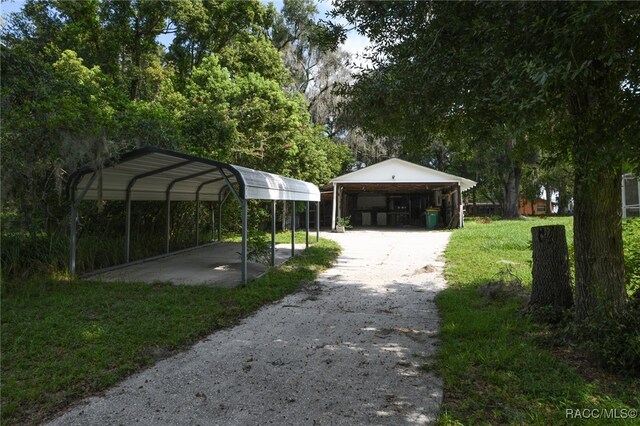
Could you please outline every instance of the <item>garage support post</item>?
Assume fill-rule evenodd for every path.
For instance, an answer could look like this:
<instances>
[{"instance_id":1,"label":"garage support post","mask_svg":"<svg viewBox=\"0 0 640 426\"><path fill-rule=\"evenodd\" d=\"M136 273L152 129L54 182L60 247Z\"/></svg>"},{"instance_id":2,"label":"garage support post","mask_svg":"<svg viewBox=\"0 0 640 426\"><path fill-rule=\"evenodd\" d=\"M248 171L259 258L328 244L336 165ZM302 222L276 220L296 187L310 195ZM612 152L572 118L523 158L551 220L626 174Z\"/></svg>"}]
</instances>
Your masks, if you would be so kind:
<instances>
[{"instance_id":1,"label":"garage support post","mask_svg":"<svg viewBox=\"0 0 640 426\"><path fill-rule=\"evenodd\" d=\"M336 210L337 194L337 190L336 183L333 183L333 187L332 208L331 230L335 230L336 226Z\"/></svg>"},{"instance_id":2,"label":"garage support post","mask_svg":"<svg viewBox=\"0 0 640 426\"><path fill-rule=\"evenodd\" d=\"M622 188L622 218L625 219L627 215L626 214L626 184L624 176L623 176L621 184ZM639 193L640 195L640 190Z\"/></svg>"},{"instance_id":3,"label":"garage support post","mask_svg":"<svg viewBox=\"0 0 640 426\"><path fill-rule=\"evenodd\" d=\"M464 206L461 188L460 184L458 182L457 188L458 200L459 220L458 227L460 228L464 228Z\"/></svg>"},{"instance_id":4,"label":"garage support post","mask_svg":"<svg viewBox=\"0 0 640 426\"><path fill-rule=\"evenodd\" d=\"M295 242L296 220L296 205L295 201L292 201L292 205L291 226L291 257L293 257L295 253Z\"/></svg>"},{"instance_id":5,"label":"garage support post","mask_svg":"<svg viewBox=\"0 0 640 426\"><path fill-rule=\"evenodd\" d=\"M339 187L337 191L337 220L340 220L342 217L342 187Z\"/></svg>"},{"instance_id":6,"label":"garage support post","mask_svg":"<svg viewBox=\"0 0 640 426\"><path fill-rule=\"evenodd\" d=\"M248 255L247 250L247 200L241 200L242 214L242 276L242 281L243 285L247 285L247 259Z\"/></svg>"},{"instance_id":7,"label":"garage support post","mask_svg":"<svg viewBox=\"0 0 640 426\"><path fill-rule=\"evenodd\" d=\"M320 222L320 201L316 202L316 242L319 242Z\"/></svg>"},{"instance_id":8,"label":"garage support post","mask_svg":"<svg viewBox=\"0 0 640 426\"><path fill-rule=\"evenodd\" d=\"M271 217L272 221L271 226L271 267L275 266L275 245L276 223L276 202L274 199L271 203Z\"/></svg>"},{"instance_id":9,"label":"garage support post","mask_svg":"<svg viewBox=\"0 0 640 426\"><path fill-rule=\"evenodd\" d=\"M308 200L306 203L306 208L305 212L306 218L306 248L310 247L309 246L309 234L310 210L309 212L310 207L310 203Z\"/></svg>"}]
</instances>

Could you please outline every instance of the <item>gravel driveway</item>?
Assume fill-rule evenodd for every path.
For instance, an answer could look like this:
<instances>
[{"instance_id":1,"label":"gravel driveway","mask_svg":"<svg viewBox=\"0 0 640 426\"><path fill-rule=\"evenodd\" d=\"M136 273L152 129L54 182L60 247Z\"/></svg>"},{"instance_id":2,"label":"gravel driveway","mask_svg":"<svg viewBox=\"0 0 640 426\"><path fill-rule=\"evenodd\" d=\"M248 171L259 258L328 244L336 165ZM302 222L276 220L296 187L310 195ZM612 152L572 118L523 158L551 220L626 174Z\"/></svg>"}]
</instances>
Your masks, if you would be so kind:
<instances>
[{"instance_id":1,"label":"gravel driveway","mask_svg":"<svg viewBox=\"0 0 640 426\"><path fill-rule=\"evenodd\" d=\"M187 351L165 360L110 389L103 396L90 398L51 423L58 425L114 424L197 425L413 424L427 423L435 418L442 396L442 382L431 373L418 368L432 359L438 322L433 296L446 285L442 276L442 253L451 234L445 232L361 230L323 236L337 240L344 249L335 266L321 275L316 283L276 304L267 306L235 327L214 333Z\"/></svg>"}]
</instances>

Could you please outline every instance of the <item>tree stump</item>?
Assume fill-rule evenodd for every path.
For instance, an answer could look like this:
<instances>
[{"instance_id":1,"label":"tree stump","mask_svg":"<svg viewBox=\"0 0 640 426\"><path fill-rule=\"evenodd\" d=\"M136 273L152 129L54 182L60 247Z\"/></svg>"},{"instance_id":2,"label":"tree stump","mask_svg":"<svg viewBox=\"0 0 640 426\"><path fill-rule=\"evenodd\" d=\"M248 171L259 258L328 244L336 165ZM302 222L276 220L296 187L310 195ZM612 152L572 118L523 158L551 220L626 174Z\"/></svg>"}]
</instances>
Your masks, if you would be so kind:
<instances>
[{"instance_id":1,"label":"tree stump","mask_svg":"<svg viewBox=\"0 0 640 426\"><path fill-rule=\"evenodd\" d=\"M566 309L573 306L573 298L569 265L569 258L564 225L553 225L549 226L531 227L532 237L533 259L532 276L533 280L530 304L537 307L550 306L561 309Z\"/></svg>"}]
</instances>

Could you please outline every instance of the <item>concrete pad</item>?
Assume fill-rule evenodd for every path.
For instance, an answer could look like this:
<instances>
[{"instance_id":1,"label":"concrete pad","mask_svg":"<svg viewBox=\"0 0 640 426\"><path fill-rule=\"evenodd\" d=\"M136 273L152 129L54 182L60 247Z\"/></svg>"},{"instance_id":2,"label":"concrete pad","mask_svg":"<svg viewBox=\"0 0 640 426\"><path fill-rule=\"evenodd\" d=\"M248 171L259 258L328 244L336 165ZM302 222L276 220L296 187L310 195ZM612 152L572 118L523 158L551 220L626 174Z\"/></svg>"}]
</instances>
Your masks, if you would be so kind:
<instances>
[{"instance_id":1,"label":"concrete pad","mask_svg":"<svg viewBox=\"0 0 640 426\"><path fill-rule=\"evenodd\" d=\"M235 287L241 283L241 243L219 243L196 248L165 257L125 266L121 268L89 275L87 279L91 280L108 281L141 282L149 283L160 282L170 282L176 285L204 285L228 288ZM280 264L288 260L291 255L291 244L276 244L276 264ZM259 263L249 261L247 267L249 279L256 278L267 270L269 266ZM295 253L299 253L305 249L305 244L296 244Z\"/></svg>"},{"instance_id":2,"label":"concrete pad","mask_svg":"<svg viewBox=\"0 0 640 426\"><path fill-rule=\"evenodd\" d=\"M444 262L441 256L451 233L414 231L349 231L344 234L323 234L340 242L344 250L336 265L322 274L317 281L277 303L267 305L238 325L212 334L189 349L129 378L100 395L85 400L49 424L58 426L89 425L363 425L421 425L435 421L442 398L442 381L432 372L420 367L434 362L439 324L437 309L433 300L437 292L447 286L442 274Z\"/></svg>"}]
</instances>

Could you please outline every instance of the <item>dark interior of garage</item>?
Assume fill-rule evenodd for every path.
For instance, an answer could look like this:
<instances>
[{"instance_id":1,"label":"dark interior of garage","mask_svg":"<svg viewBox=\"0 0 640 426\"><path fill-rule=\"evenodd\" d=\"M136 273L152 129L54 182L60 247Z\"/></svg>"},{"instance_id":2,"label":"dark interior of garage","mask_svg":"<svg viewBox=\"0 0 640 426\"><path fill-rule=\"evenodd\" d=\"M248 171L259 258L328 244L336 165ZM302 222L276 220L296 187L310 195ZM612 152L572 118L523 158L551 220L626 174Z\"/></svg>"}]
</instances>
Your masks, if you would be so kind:
<instances>
[{"instance_id":1,"label":"dark interior of garage","mask_svg":"<svg viewBox=\"0 0 640 426\"><path fill-rule=\"evenodd\" d=\"M348 217L352 227L381 227L396 228L417 227L434 229L456 227L458 218L456 207L459 201L457 184L437 184L433 185L417 184L396 184L392 185L384 184L349 184L341 186L338 203L341 211L341 217ZM322 200L321 225L325 227L331 226L332 192L323 192ZM430 213L433 219L430 226L427 220Z\"/></svg>"}]
</instances>

